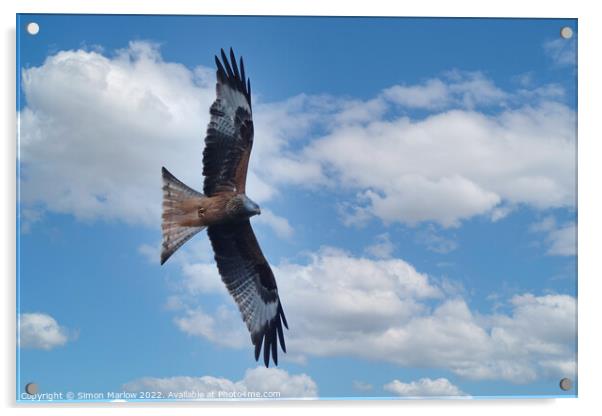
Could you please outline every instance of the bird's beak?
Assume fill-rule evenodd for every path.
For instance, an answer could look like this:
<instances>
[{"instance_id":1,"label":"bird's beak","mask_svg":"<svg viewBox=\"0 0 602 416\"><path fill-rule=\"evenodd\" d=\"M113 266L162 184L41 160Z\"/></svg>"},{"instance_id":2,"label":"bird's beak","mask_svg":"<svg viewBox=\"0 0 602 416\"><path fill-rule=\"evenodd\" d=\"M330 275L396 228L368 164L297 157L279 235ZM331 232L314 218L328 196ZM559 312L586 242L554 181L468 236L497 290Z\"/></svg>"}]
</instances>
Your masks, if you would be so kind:
<instances>
[{"instance_id":1,"label":"bird's beak","mask_svg":"<svg viewBox=\"0 0 602 416\"><path fill-rule=\"evenodd\" d=\"M261 209L259 208L258 207L256 211L257 215L261 215Z\"/></svg>"}]
</instances>

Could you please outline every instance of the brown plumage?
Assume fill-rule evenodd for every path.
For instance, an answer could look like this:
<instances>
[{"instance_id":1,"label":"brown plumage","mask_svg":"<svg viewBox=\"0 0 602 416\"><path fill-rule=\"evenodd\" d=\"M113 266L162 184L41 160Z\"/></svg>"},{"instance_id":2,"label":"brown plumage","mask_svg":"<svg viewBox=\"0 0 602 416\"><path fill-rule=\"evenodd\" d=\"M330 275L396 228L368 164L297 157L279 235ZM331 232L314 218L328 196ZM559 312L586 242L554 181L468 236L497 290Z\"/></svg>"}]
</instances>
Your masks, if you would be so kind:
<instances>
[{"instance_id":1,"label":"brown plumage","mask_svg":"<svg viewBox=\"0 0 602 416\"><path fill-rule=\"evenodd\" d=\"M249 220L252 216L260 214L259 206L246 196L246 180L254 133L252 115L250 80L246 80L243 59L238 66L232 49L230 49L230 61L222 49L221 60L215 57L217 68L216 100L210 107L211 120L208 126L203 155L203 168L204 182L203 193L197 192L177 179L167 169L162 168L163 184L162 245L161 264L165 263L176 250L197 233L206 228L213 248L218 269L224 283L237 304L243 319L251 335L251 340L255 348L255 359L258 360L262 347L265 366L269 366L270 354L274 363L278 363L277 350L278 340L282 349L286 352L282 325L288 328L280 300L274 275L258 244Z\"/></svg>"}]
</instances>

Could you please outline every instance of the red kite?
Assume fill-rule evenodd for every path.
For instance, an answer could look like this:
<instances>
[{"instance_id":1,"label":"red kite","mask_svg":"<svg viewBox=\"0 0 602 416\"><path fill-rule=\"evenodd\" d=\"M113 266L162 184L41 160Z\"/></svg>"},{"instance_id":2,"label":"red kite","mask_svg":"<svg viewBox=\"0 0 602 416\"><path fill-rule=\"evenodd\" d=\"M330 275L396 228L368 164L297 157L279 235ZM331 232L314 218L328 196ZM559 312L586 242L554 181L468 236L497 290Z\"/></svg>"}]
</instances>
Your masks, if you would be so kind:
<instances>
[{"instance_id":1,"label":"red kite","mask_svg":"<svg viewBox=\"0 0 602 416\"><path fill-rule=\"evenodd\" d=\"M162 168L163 186L162 243L161 264L165 263L174 252L198 232L206 228L213 248L218 269L224 283L237 304L255 347L255 359L259 360L262 344L265 367L269 367L270 351L274 362L278 365L277 348L279 339L282 350L286 352L282 324L289 329L280 301L274 275L258 244L249 220L252 216L260 214L260 207L245 195L245 189L248 166L254 135L252 115L250 80L245 79L244 59L240 58L240 71L232 49L230 49L230 63L222 48L221 53L222 62L216 57L217 72L216 99L210 107L211 119L207 129L203 159L204 188L202 193L195 191L177 179L166 169Z\"/></svg>"}]
</instances>

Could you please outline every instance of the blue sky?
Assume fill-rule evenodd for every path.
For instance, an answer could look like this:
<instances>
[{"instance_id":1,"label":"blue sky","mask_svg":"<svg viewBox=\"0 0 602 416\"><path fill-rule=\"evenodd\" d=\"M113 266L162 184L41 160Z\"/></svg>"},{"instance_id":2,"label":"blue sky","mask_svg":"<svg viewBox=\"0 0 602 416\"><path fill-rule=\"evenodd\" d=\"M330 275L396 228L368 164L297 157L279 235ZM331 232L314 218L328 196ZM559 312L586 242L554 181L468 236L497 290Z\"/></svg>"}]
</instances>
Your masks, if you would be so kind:
<instances>
[{"instance_id":1,"label":"blue sky","mask_svg":"<svg viewBox=\"0 0 602 416\"><path fill-rule=\"evenodd\" d=\"M214 91L213 54L230 45L243 56L254 90L255 141L248 194L262 205L265 214L252 220L263 250L274 268L291 330L287 333L289 352L278 367L284 372L269 371L262 376L289 384L289 395L340 397L430 395L574 395L557 389L561 376L575 378L576 215L575 196L576 40L559 39L559 28L568 25L577 33L576 20L493 19L295 18L246 17L21 15L18 19L20 154L19 310L22 326L18 383L37 382L45 392L101 392L158 388L191 376L202 390L210 377L223 378L253 391L257 370L245 328L216 274L206 235L199 235L162 268L158 263L160 191L159 171L162 164L197 190L201 188L200 163L202 140ZM30 37L22 28L32 19L40 24L40 34Z\"/></svg>"}]
</instances>

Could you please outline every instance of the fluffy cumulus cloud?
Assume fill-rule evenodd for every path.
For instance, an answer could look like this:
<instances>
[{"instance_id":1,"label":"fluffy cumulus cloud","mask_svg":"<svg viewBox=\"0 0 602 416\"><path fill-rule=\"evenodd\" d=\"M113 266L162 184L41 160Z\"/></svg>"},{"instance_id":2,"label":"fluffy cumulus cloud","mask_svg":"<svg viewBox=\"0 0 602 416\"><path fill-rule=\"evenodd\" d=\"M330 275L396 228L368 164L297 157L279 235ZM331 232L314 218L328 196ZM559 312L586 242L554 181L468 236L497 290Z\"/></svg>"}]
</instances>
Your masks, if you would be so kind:
<instances>
[{"instance_id":1,"label":"fluffy cumulus cloud","mask_svg":"<svg viewBox=\"0 0 602 416\"><path fill-rule=\"evenodd\" d=\"M415 85L392 85L365 101L349 97L301 94L277 103L263 102L255 96L255 125L262 138L256 141L249 176L249 193L262 204L281 193L283 186L325 187L355 191L356 201L338 201L348 208L344 222L351 224L377 217L385 222L417 223L429 220L450 228L475 215L488 214L495 220L507 215L507 207L522 204L538 209L575 206L575 113L563 103L563 88L551 84L505 92L481 72L452 71ZM159 166L166 165L174 174L193 187L200 188L200 157L203 145L201 138L208 122L208 108L214 97L214 70L203 67L190 69L180 64L164 61L156 44L136 42L110 56L87 50L62 51L49 57L41 66L23 70L22 85L27 104L20 113L20 156L22 163L22 196L26 209L36 209L33 220L41 218L44 210L72 214L81 219L103 219L155 225L159 216L160 183ZM289 223L269 210L261 222L285 238L293 234ZM427 116L407 117L408 110L428 110Z\"/></svg>"},{"instance_id":2,"label":"fluffy cumulus cloud","mask_svg":"<svg viewBox=\"0 0 602 416\"><path fill-rule=\"evenodd\" d=\"M71 214L81 219L118 219L133 223L154 224L160 216L160 167L165 164L177 175L198 189L200 169L198 161L202 150L198 137L208 121L207 109L213 87L205 71L191 71L182 65L163 62L155 45L137 42L112 57L85 50L63 51L47 58L43 65L23 70L22 87L28 104L20 114L20 159L22 163L22 198L25 203L42 205L51 211Z\"/></svg>"},{"instance_id":3,"label":"fluffy cumulus cloud","mask_svg":"<svg viewBox=\"0 0 602 416\"><path fill-rule=\"evenodd\" d=\"M549 295L537 296L528 293L515 296L503 303L508 313L500 313L497 308L486 314L472 311L466 299L446 281L439 282L420 272L403 260L395 258L374 259L354 256L335 248L325 248L313 254L302 264L285 262L273 267L278 280L281 297L290 328L286 333L288 353L282 359L304 362L311 356L351 356L365 359L390 362L400 366L444 368L468 379L500 379L520 383L532 381L540 377L575 376L576 299L566 295ZM198 300L188 296L185 290L178 293L175 323L184 332L232 348L248 348L249 337L233 302L225 292L222 304L211 315L201 310Z\"/></svg>"},{"instance_id":4,"label":"fluffy cumulus cloud","mask_svg":"<svg viewBox=\"0 0 602 416\"><path fill-rule=\"evenodd\" d=\"M266 225L272 229L279 237L287 239L293 237L294 230L286 218L279 216L275 214L270 210L264 209L261 214L254 219L254 224Z\"/></svg>"},{"instance_id":5,"label":"fluffy cumulus cloud","mask_svg":"<svg viewBox=\"0 0 602 416\"><path fill-rule=\"evenodd\" d=\"M389 100L404 107L417 108L432 110L439 110L451 107L462 107L471 109L478 105L497 105L511 98L510 94L500 89L481 72L449 71L443 79L437 78L429 79L420 84L414 85L397 85L383 90L383 96Z\"/></svg>"},{"instance_id":6,"label":"fluffy cumulus cloud","mask_svg":"<svg viewBox=\"0 0 602 416\"><path fill-rule=\"evenodd\" d=\"M412 381L408 383L402 382L399 380L394 380L384 386L384 390L385 390L399 396L408 397L443 396L465 396L466 394L459 388L453 384L446 378L431 379L429 378L423 378L416 381Z\"/></svg>"},{"instance_id":7,"label":"fluffy cumulus cloud","mask_svg":"<svg viewBox=\"0 0 602 416\"><path fill-rule=\"evenodd\" d=\"M48 350L65 345L70 338L69 331L65 328L59 325L57 321L50 315L42 313L24 313L19 315L18 324L18 342L20 347L38 349Z\"/></svg>"},{"instance_id":8,"label":"fluffy cumulus cloud","mask_svg":"<svg viewBox=\"0 0 602 416\"><path fill-rule=\"evenodd\" d=\"M242 347L249 344L249 336L240 324L240 314L232 308L222 305L210 314L205 313L199 306L193 309L187 308L184 315L175 318L174 322L178 328L189 335L202 337L219 345L230 347Z\"/></svg>"},{"instance_id":9,"label":"fluffy cumulus cloud","mask_svg":"<svg viewBox=\"0 0 602 416\"><path fill-rule=\"evenodd\" d=\"M228 379L209 376L194 377L190 376L181 376L162 378L145 377L126 383L123 387L125 391L152 391L161 392L166 397L172 395L177 398L179 393L193 392L200 393L205 397L224 398L315 398L318 394L317 384L307 374L299 374L293 375L281 369L256 367L258 368L246 370L243 380L233 381Z\"/></svg>"},{"instance_id":10,"label":"fluffy cumulus cloud","mask_svg":"<svg viewBox=\"0 0 602 416\"><path fill-rule=\"evenodd\" d=\"M446 227L459 225L461 220L480 214L490 213L502 204L525 204L536 209L552 207L573 207L575 194L575 157L574 114L567 106L555 102L546 101L535 105L508 109L492 114L460 109L443 111L418 120L402 117L387 121L377 119L366 123L343 126L312 142L305 150L308 158L318 160L332 172L341 184L359 191L357 204L366 212L387 222L400 222L414 224L424 221L435 221Z\"/></svg>"},{"instance_id":11,"label":"fluffy cumulus cloud","mask_svg":"<svg viewBox=\"0 0 602 416\"><path fill-rule=\"evenodd\" d=\"M531 225L530 230L533 232L543 236L543 244L548 255L567 256L573 256L577 254L577 226L575 222L571 221L562 224L558 224L555 216L546 216L541 220Z\"/></svg>"}]
</instances>

